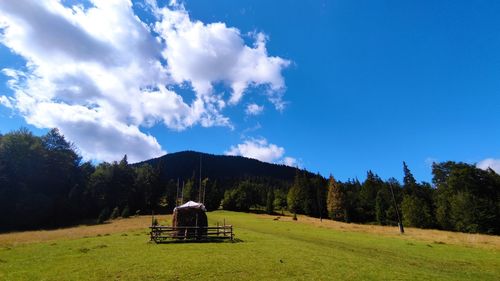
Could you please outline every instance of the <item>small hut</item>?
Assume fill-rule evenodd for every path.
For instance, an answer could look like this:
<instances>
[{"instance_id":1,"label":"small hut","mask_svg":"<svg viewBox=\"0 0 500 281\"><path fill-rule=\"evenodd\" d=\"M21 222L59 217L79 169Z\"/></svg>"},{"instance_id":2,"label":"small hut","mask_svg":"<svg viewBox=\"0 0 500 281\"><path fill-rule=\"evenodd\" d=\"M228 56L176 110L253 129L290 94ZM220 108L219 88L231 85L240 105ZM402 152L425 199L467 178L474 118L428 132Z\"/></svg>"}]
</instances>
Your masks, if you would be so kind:
<instances>
[{"instance_id":1,"label":"small hut","mask_svg":"<svg viewBox=\"0 0 500 281\"><path fill-rule=\"evenodd\" d=\"M208 223L205 206L201 203L198 203L193 201L189 201L182 205L175 208L173 214L172 226L175 228L174 235L175 237L184 238L194 238L199 239L207 236L207 229Z\"/></svg>"}]
</instances>

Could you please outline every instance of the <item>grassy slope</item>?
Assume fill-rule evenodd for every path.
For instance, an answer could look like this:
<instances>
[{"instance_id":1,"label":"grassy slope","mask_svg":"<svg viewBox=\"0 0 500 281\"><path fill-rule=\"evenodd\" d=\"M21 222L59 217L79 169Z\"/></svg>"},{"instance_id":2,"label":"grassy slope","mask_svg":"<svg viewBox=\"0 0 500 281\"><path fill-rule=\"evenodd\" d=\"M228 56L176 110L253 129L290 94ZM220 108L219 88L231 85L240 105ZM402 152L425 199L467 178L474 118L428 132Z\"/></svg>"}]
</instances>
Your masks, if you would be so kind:
<instances>
[{"instance_id":1,"label":"grassy slope","mask_svg":"<svg viewBox=\"0 0 500 281\"><path fill-rule=\"evenodd\" d=\"M301 280L328 280L337 279L360 280L372 279L465 280L498 280L500 275L500 251L494 248L488 249L446 244L440 244L407 238L390 237L368 233L340 231L292 221L274 221L268 216L217 211L209 214L209 220L222 222L223 218L235 226L237 237L242 242L232 243L188 243L156 245L147 243L147 229L142 229L108 235L74 239L59 239L51 241L4 246L0 246L0 280L184 280L188 279L233 280L271 280L278 279Z\"/></svg>"}]
</instances>

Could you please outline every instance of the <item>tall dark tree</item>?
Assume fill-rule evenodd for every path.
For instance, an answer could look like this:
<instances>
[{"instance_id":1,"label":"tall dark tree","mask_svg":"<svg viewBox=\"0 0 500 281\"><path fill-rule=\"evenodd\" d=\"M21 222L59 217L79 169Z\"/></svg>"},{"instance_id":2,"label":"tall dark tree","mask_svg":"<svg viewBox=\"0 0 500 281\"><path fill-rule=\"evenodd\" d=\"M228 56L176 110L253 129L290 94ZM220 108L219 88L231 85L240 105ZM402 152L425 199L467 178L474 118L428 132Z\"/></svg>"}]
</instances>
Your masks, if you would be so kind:
<instances>
[{"instance_id":1,"label":"tall dark tree","mask_svg":"<svg viewBox=\"0 0 500 281\"><path fill-rule=\"evenodd\" d=\"M375 209L376 220L378 224L383 225L391 224L392 219L391 219L389 210L391 209L392 201L391 195L388 186L384 186L377 192Z\"/></svg>"},{"instance_id":2,"label":"tall dark tree","mask_svg":"<svg viewBox=\"0 0 500 281\"><path fill-rule=\"evenodd\" d=\"M302 213L304 212L303 207L303 201L305 198L305 193L304 191L306 187L303 185L305 184L301 174L298 170L295 176L293 185L291 187L288 192L287 197L287 202L288 210L293 213Z\"/></svg>"},{"instance_id":3,"label":"tall dark tree","mask_svg":"<svg viewBox=\"0 0 500 281\"><path fill-rule=\"evenodd\" d=\"M282 190L278 189L274 191L275 198L274 203L274 209L276 210L280 210L283 215L284 208L285 210L287 206L287 194Z\"/></svg>"},{"instance_id":4,"label":"tall dark tree","mask_svg":"<svg viewBox=\"0 0 500 281\"><path fill-rule=\"evenodd\" d=\"M159 180L159 176L156 170L149 164L145 164L135 168L134 189L131 195L129 204L132 209L145 210L149 212L158 208L158 202L161 195L163 191Z\"/></svg>"},{"instance_id":5,"label":"tall dark tree","mask_svg":"<svg viewBox=\"0 0 500 281\"><path fill-rule=\"evenodd\" d=\"M266 213L271 214L275 213L274 212L274 199L275 201L274 190L271 188L269 188L269 190L267 194L266 207Z\"/></svg>"},{"instance_id":6,"label":"tall dark tree","mask_svg":"<svg viewBox=\"0 0 500 281\"><path fill-rule=\"evenodd\" d=\"M417 183L413 175L407 165L406 162L403 161L403 169L404 175L403 182L403 186L407 194L411 195L416 192L417 188Z\"/></svg>"},{"instance_id":7,"label":"tall dark tree","mask_svg":"<svg viewBox=\"0 0 500 281\"><path fill-rule=\"evenodd\" d=\"M401 208L403 216L403 221L405 225L416 227L427 228L432 227L434 223L433 215L432 188L427 183L418 184L412 174L405 162L403 162L404 182L404 195Z\"/></svg>"},{"instance_id":8,"label":"tall dark tree","mask_svg":"<svg viewBox=\"0 0 500 281\"><path fill-rule=\"evenodd\" d=\"M362 184L359 194L360 198L360 204L363 211L363 220L366 221L372 222L376 221L375 207L376 205L376 197L378 192L382 187L384 183L383 182L378 175L374 174L372 171L368 171L366 180Z\"/></svg>"},{"instance_id":9,"label":"tall dark tree","mask_svg":"<svg viewBox=\"0 0 500 281\"><path fill-rule=\"evenodd\" d=\"M309 215L316 217L322 217L328 216L328 212L326 207L328 190L327 183L325 179L318 173L313 177L309 179L310 196L313 201L313 211Z\"/></svg>"},{"instance_id":10,"label":"tall dark tree","mask_svg":"<svg viewBox=\"0 0 500 281\"><path fill-rule=\"evenodd\" d=\"M204 203L208 211L209 210L217 210L220 206L221 201L223 198L223 194L220 189L218 185L217 180L212 180L208 178L203 179L204 193Z\"/></svg>"}]
</instances>

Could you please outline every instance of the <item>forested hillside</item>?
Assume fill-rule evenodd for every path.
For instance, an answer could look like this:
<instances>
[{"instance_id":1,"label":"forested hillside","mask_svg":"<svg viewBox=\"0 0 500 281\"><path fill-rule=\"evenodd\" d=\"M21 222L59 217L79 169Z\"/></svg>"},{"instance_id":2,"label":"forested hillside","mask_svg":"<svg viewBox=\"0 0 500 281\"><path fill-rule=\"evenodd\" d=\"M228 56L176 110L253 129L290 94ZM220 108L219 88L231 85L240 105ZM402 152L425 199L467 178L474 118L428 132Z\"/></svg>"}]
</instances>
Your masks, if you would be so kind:
<instances>
[{"instance_id":1,"label":"forested hillside","mask_svg":"<svg viewBox=\"0 0 500 281\"><path fill-rule=\"evenodd\" d=\"M398 210L404 225L425 228L435 228L465 232L500 233L500 176L491 169L481 170L470 164L451 162L434 163L433 170L433 183L417 182L407 165L403 162L404 178L402 184L393 178L384 180L369 170L365 180L336 181L332 175L328 179L297 168L267 163L242 157L212 155L191 151L168 154L162 157L130 165L125 155L120 161L95 165L89 162L83 162L76 149L55 128L42 137L34 135L25 128L0 136L0 230L46 228L78 223L84 220L94 223L119 217L156 212L171 212L176 205L176 198L181 196L183 201L192 200L203 200L209 210L223 208L228 210L245 211L256 208L271 213L286 210L296 213L348 222L373 223L384 225L396 225Z\"/></svg>"},{"instance_id":2,"label":"forested hillside","mask_svg":"<svg viewBox=\"0 0 500 281\"><path fill-rule=\"evenodd\" d=\"M291 167L284 165L272 164L253 159L237 156L232 156L214 155L192 151L182 151L184 152L171 153L161 157L134 164L132 166L139 166L145 164L160 168L162 179L190 178L194 174L198 177L201 164L201 175L206 175L213 179L236 178L261 177L270 177L281 180L292 181L296 172L296 168Z\"/></svg>"}]
</instances>

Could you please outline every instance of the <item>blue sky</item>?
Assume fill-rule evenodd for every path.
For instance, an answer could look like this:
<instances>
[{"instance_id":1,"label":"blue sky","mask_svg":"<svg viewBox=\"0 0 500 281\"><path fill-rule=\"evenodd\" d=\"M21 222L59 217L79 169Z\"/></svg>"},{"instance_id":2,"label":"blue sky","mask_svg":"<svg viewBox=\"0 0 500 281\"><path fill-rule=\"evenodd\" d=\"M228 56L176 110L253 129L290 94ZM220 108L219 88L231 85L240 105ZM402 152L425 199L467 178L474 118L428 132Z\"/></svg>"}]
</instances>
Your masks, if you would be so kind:
<instances>
[{"instance_id":1,"label":"blue sky","mask_svg":"<svg viewBox=\"0 0 500 281\"><path fill-rule=\"evenodd\" d=\"M91 159L110 160L126 153L136 160L188 149L217 154L238 154L272 162L298 165L326 176L331 173L338 179L363 178L370 168L384 178L402 178L402 161L406 161L418 180L431 181L431 161L463 161L500 170L500 17L500 4L496 1L329 1L206 1L185 1L172 4L137 1L128 10L85 1L78 9L69 10L77 1L63 1L65 6L38 4L45 12L42 26L31 19L29 10L11 6L30 4L23 0L14 4L0 4L0 26L4 27L0 55L0 68L20 71L30 78L14 78L9 70L0 75L0 94L4 103L0 108L0 131L4 133L24 125L40 134L56 124ZM99 29L89 26L105 13L116 13L116 22L103 21ZM193 114L198 97L205 102L201 115ZM235 96L236 84L245 85L238 100ZM115 1L114 5L127 8L127 1ZM26 103L25 91L36 102ZM30 28L44 35L35 37ZM23 36L17 36L20 30L27 30ZM256 47L260 41L266 51ZM149 63L157 60L161 68ZM62 29L61 22L71 27ZM50 23L60 26L52 30Z\"/></svg>"}]
</instances>

